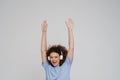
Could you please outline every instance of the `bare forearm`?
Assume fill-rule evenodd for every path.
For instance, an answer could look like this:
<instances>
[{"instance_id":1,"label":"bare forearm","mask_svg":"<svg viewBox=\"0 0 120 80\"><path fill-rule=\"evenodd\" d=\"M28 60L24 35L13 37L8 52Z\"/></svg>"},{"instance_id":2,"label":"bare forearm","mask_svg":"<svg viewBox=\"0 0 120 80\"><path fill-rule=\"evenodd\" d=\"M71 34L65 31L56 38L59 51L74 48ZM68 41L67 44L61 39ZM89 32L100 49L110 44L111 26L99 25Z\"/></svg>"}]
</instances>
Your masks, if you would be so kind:
<instances>
[{"instance_id":1,"label":"bare forearm","mask_svg":"<svg viewBox=\"0 0 120 80\"><path fill-rule=\"evenodd\" d=\"M68 38L69 50L72 50L73 52L74 48L74 38L73 33L73 29L68 28Z\"/></svg>"},{"instance_id":2,"label":"bare forearm","mask_svg":"<svg viewBox=\"0 0 120 80\"><path fill-rule=\"evenodd\" d=\"M47 44L46 34L48 34L46 32L42 32L41 47L41 54L42 62L46 61L46 56Z\"/></svg>"},{"instance_id":3,"label":"bare forearm","mask_svg":"<svg viewBox=\"0 0 120 80\"><path fill-rule=\"evenodd\" d=\"M41 45L41 52L46 52L47 48L47 40L46 35L47 33L46 32L42 32L42 36Z\"/></svg>"}]
</instances>

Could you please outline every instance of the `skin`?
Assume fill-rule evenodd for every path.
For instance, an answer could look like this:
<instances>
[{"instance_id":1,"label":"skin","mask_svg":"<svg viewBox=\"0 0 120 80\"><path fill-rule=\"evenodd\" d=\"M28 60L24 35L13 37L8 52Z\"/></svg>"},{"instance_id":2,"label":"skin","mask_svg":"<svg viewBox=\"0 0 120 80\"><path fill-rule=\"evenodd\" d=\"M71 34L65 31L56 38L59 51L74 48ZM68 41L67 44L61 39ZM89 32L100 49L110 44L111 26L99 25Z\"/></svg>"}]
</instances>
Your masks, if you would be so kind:
<instances>
[{"instance_id":1,"label":"skin","mask_svg":"<svg viewBox=\"0 0 120 80\"><path fill-rule=\"evenodd\" d=\"M68 50L68 54L67 55L71 62L73 60L74 52L74 44L73 29L74 23L72 19L70 18L66 21L65 22L67 28L68 34L68 43L69 47ZM42 62L44 63L47 59L46 53L47 51L47 34L46 36L47 32L47 29L48 25L46 20L44 20L41 25L42 36L41 43L41 52ZM59 53L57 56L57 53L51 53L50 55L50 59L51 63L55 66L59 66L60 58Z\"/></svg>"},{"instance_id":2,"label":"skin","mask_svg":"<svg viewBox=\"0 0 120 80\"><path fill-rule=\"evenodd\" d=\"M50 62L51 62L53 66L59 66L60 61L60 57L58 53L54 52L53 51L50 55Z\"/></svg>"}]
</instances>

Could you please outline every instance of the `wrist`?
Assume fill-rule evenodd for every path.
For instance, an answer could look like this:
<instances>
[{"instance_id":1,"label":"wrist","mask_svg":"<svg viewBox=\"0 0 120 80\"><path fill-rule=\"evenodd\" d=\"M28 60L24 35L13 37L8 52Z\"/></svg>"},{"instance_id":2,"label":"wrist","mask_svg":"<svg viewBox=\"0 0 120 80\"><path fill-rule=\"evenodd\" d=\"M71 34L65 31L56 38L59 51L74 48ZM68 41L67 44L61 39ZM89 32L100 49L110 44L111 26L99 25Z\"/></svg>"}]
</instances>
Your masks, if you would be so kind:
<instances>
[{"instance_id":1,"label":"wrist","mask_svg":"<svg viewBox=\"0 0 120 80\"><path fill-rule=\"evenodd\" d=\"M42 31L42 33L46 33L48 31Z\"/></svg>"},{"instance_id":2,"label":"wrist","mask_svg":"<svg viewBox=\"0 0 120 80\"><path fill-rule=\"evenodd\" d=\"M73 30L73 28L68 28L68 30Z\"/></svg>"}]
</instances>

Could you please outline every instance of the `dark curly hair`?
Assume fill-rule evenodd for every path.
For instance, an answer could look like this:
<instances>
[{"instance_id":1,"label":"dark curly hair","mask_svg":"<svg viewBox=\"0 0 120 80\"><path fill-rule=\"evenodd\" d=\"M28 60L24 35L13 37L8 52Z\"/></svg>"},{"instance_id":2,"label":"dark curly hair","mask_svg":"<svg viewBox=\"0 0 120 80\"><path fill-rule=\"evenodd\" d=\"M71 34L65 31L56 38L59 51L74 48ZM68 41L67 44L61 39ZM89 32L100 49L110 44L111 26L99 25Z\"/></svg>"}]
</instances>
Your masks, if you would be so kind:
<instances>
[{"instance_id":1,"label":"dark curly hair","mask_svg":"<svg viewBox=\"0 0 120 80\"><path fill-rule=\"evenodd\" d=\"M58 53L60 56L62 51L63 55L62 53L63 57L63 58L64 59L60 60L60 65L59 63L60 66L65 62L68 51L67 51L66 47L65 47L61 45L54 45L50 47L49 47L46 53L47 54L47 58L48 62L51 66L53 66L51 62L48 60L48 55L49 57L51 53L54 52Z\"/></svg>"}]
</instances>

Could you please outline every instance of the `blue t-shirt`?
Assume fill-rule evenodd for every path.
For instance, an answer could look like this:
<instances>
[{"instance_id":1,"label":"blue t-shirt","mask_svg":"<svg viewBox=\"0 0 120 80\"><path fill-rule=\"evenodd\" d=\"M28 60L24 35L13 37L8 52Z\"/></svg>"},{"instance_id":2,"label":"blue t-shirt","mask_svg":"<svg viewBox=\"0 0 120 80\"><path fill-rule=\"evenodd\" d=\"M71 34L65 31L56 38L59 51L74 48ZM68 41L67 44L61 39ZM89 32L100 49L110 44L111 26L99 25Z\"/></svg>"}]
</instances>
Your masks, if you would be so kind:
<instances>
[{"instance_id":1,"label":"blue t-shirt","mask_svg":"<svg viewBox=\"0 0 120 80\"><path fill-rule=\"evenodd\" d=\"M42 65L44 67L46 75L46 80L70 80L70 71L71 65L72 63L68 57L66 57L66 59L64 63L60 66L56 66L54 67L50 65L46 60Z\"/></svg>"}]
</instances>

